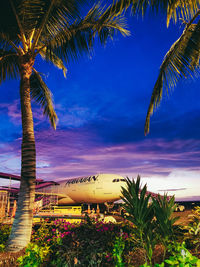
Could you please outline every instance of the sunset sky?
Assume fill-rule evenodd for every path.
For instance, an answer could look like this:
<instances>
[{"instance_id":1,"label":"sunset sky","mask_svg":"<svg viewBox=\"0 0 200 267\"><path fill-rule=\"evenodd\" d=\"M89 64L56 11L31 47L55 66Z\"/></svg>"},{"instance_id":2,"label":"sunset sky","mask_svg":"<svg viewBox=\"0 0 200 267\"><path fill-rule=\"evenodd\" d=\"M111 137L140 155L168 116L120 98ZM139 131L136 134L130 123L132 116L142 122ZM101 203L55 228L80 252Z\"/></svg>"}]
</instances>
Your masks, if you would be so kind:
<instances>
[{"instance_id":1,"label":"sunset sky","mask_svg":"<svg viewBox=\"0 0 200 267\"><path fill-rule=\"evenodd\" d=\"M144 125L147 110L154 84L158 75L159 67L165 54L183 30L181 23L174 26L172 22L167 30L166 26L165 17L161 14L142 19L129 17L128 22L131 36L124 38L119 34L115 36L114 41L109 40L106 47L101 47L97 41L92 55L83 57L77 62L70 62L67 66L67 79L64 78L62 72L47 64L38 58L37 69L46 75L45 81L53 93L55 106L59 120L56 132L51 128L49 123L37 106L33 104L33 108L37 157L37 177L47 180L58 180L64 178L82 176L100 173L116 173L124 176L135 177L139 174L147 184L149 190L161 193L165 190L175 195L177 199L200 199L200 79L181 81L174 91L164 95L160 107L151 118L150 132L149 136L144 137ZM21 124L21 119L19 99L19 81L8 81L0 86L1 95L0 102L0 172L20 174Z\"/></svg>"}]
</instances>

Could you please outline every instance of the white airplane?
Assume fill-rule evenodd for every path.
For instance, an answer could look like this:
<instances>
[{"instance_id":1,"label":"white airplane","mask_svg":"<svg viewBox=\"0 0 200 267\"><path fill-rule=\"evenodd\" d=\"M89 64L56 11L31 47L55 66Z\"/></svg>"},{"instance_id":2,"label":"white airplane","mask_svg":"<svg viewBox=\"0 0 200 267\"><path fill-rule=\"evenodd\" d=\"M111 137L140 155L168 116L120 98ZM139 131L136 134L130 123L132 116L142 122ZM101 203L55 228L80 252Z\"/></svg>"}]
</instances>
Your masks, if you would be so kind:
<instances>
[{"instance_id":1,"label":"white airplane","mask_svg":"<svg viewBox=\"0 0 200 267\"><path fill-rule=\"evenodd\" d=\"M59 184L55 185L51 185L45 188L36 189L36 194L46 194L50 195L52 194L58 196L58 204L63 205L79 203L85 203L89 204L93 203L97 203L113 202L120 199L121 191L121 187L126 185L126 180L121 176L114 174L98 174L98 175L69 179L59 181Z\"/></svg>"}]
</instances>

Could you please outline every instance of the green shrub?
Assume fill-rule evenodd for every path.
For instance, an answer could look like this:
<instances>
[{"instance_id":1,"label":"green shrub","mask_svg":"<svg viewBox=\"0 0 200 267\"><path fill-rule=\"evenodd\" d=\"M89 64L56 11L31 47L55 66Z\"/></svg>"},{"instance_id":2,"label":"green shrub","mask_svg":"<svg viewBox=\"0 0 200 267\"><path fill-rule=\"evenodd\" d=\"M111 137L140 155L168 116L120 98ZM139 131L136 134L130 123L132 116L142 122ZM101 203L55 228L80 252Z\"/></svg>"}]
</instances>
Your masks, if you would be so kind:
<instances>
[{"instance_id":1,"label":"green shrub","mask_svg":"<svg viewBox=\"0 0 200 267\"><path fill-rule=\"evenodd\" d=\"M123 239L122 234L118 237L117 236L114 244L113 252L113 256L115 265L115 267L124 267L125 263L124 265L122 255L125 247L125 243Z\"/></svg>"},{"instance_id":2,"label":"green shrub","mask_svg":"<svg viewBox=\"0 0 200 267\"><path fill-rule=\"evenodd\" d=\"M199 259L191 254L186 248L185 246L185 242L181 243L183 244L176 243L172 243L169 247L168 249L171 254L171 255L168 260L167 258L165 261L169 266L179 267L185 267L200 266L200 259Z\"/></svg>"},{"instance_id":3,"label":"green shrub","mask_svg":"<svg viewBox=\"0 0 200 267\"><path fill-rule=\"evenodd\" d=\"M43 244L43 246L41 247L36 244L34 244L30 243L26 249L25 251L25 255L18 258L17 261L18 262L20 267L37 267L41 266L41 265L49 253L49 247L48 247Z\"/></svg>"},{"instance_id":4,"label":"green shrub","mask_svg":"<svg viewBox=\"0 0 200 267\"><path fill-rule=\"evenodd\" d=\"M153 250L156 243L155 223L153 219L154 217L154 209L153 204L149 201L151 196L146 194L147 192L147 187L145 184L142 188L140 180L140 176L138 176L136 182L133 180L132 182L128 177L126 181L127 185L126 188L122 188L122 195L123 195L122 199L124 203L123 207L128 215L125 217L135 225L134 232L137 239L140 245L145 249L147 257L150 263L152 258Z\"/></svg>"},{"instance_id":5,"label":"green shrub","mask_svg":"<svg viewBox=\"0 0 200 267\"><path fill-rule=\"evenodd\" d=\"M47 244L51 250L49 261L50 266L64 266L67 264L73 267L75 262L77 266L113 266L114 262L112 255L114 244L117 237L121 236L125 245L124 249L124 253L132 251L135 244L135 236L133 232L134 226L128 222L124 223L123 220L120 224L104 223L102 221L88 220L79 224L72 224L59 219L50 224L45 222L40 225L34 225L33 230L32 241L40 246L43 244Z\"/></svg>"},{"instance_id":6,"label":"green shrub","mask_svg":"<svg viewBox=\"0 0 200 267\"><path fill-rule=\"evenodd\" d=\"M185 227L186 232L185 233L185 240L188 247L195 249L196 253L199 251L200 247L200 207L194 207L196 208L192 210L192 215L190 215L191 218L189 224L186 226Z\"/></svg>"},{"instance_id":7,"label":"green shrub","mask_svg":"<svg viewBox=\"0 0 200 267\"><path fill-rule=\"evenodd\" d=\"M4 244L0 244L0 252L3 252L5 248L5 245Z\"/></svg>"},{"instance_id":8,"label":"green shrub","mask_svg":"<svg viewBox=\"0 0 200 267\"><path fill-rule=\"evenodd\" d=\"M11 228L11 226L9 225L4 224L0 224L0 244L6 244L7 241L10 234Z\"/></svg>"}]
</instances>

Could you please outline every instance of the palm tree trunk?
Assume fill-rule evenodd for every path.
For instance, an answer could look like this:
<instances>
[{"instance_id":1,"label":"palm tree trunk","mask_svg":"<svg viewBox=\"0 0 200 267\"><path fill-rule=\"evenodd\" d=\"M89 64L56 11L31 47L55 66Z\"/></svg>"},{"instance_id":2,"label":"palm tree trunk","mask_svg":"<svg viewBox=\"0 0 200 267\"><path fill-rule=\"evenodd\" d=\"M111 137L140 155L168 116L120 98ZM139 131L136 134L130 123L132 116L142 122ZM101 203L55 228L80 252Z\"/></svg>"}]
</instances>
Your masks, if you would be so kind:
<instances>
[{"instance_id":1,"label":"palm tree trunk","mask_svg":"<svg viewBox=\"0 0 200 267\"><path fill-rule=\"evenodd\" d=\"M8 242L7 247L7 251L18 251L23 248L27 246L30 241L32 229L33 209L35 194L36 165L36 156L35 143L33 121L31 105L30 90L30 76L32 72L34 61L30 56L26 55L20 57L20 76L21 74L20 89L21 110L22 118L22 126L23 134L21 150L21 181L20 188L17 205L17 209L11 232Z\"/></svg>"}]
</instances>

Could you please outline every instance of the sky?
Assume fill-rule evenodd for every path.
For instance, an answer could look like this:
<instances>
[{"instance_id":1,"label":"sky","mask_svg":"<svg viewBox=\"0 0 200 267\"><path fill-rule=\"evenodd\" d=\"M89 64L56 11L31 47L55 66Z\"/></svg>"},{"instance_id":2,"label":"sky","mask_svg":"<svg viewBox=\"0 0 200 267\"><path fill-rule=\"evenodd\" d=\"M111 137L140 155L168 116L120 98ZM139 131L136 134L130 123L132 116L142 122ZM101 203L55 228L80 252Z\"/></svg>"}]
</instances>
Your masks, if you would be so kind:
<instances>
[{"instance_id":1,"label":"sky","mask_svg":"<svg viewBox=\"0 0 200 267\"><path fill-rule=\"evenodd\" d=\"M169 196L175 194L176 200L200 200L200 89L200 79L180 81L174 91L164 95L160 106L151 118L150 131L149 135L144 136L144 127L146 115L152 91L164 56L172 44L180 35L183 29L181 24L170 24L169 28L166 27L165 15L161 14L148 16L142 19L128 16L128 23L131 35L127 37L116 34L113 41L109 40L106 46L102 46L97 42L91 56L84 56L76 62L70 62L66 65L68 70L66 80L61 71L45 63L42 59L38 58L36 69L45 74L45 81L52 92L54 97L55 109L59 119L56 131L53 130L37 105L32 105L33 111L37 158L37 178L42 178L46 180L55 180L102 173L112 173L135 178L140 174L143 183L147 183L148 190L158 193L168 192ZM0 84L1 97L0 102L0 172L15 174L20 174L20 155L22 130L19 97L19 81L12 80ZM6 181L0 180L1 185Z\"/></svg>"}]
</instances>

